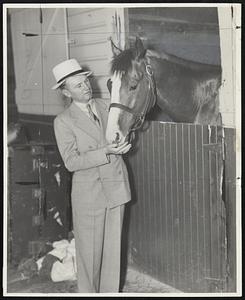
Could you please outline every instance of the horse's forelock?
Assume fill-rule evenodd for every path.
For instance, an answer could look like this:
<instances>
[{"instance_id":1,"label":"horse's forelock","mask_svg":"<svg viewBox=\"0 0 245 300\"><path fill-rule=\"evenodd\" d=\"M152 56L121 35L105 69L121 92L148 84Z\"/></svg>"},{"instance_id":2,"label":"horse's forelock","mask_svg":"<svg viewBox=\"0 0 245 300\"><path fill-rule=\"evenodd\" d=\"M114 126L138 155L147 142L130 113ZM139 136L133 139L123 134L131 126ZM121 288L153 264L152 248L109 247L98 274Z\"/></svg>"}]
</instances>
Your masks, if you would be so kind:
<instances>
[{"instance_id":1,"label":"horse's forelock","mask_svg":"<svg viewBox=\"0 0 245 300\"><path fill-rule=\"evenodd\" d=\"M127 49L121 53L112 60L111 67L111 72L113 75L116 71L116 73L120 73L129 71L132 67L132 62L135 58L135 54L133 50L131 49Z\"/></svg>"}]
</instances>

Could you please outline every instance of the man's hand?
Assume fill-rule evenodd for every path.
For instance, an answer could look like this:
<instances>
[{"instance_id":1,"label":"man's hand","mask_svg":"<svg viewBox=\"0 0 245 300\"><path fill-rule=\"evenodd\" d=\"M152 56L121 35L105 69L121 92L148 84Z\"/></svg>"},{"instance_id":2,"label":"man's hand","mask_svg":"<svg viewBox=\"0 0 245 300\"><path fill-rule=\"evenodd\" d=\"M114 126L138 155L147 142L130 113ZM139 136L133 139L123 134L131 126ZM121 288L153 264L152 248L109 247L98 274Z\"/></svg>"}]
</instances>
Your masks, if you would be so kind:
<instances>
[{"instance_id":1,"label":"man's hand","mask_svg":"<svg viewBox=\"0 0 245 300\"><path fill-rule=\"evenodd\" d=\"M130 149L132 145L127 142L124 143L120 145L121 144L118 144L114 143L106 145L105 149L105 153L108 154L123 154L127 153Z\"/></svg>"}]
</instances>

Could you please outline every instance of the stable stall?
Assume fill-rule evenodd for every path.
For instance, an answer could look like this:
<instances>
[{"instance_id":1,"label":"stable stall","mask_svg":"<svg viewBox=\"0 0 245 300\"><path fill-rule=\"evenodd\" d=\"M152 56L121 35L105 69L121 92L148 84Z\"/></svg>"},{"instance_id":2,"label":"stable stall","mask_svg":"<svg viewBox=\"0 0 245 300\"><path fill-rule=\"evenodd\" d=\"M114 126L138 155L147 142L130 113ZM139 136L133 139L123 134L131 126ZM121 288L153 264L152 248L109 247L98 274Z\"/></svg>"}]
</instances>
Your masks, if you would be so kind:
<instances>
[{"instance_id":1,"label":"stable stall","mask_svg":"<svg viewBox=\"0 0 245 300\"><path fill-rule=\"evenodd\" d=\"M147 274L184 292L234 292L236 288L236 173L234 167L236 163L236 114L235 80L229 77L236 58L224 59L224 54L234 41L234 8L196 7L71 7L48 8L42 5L34 8L8 8L8 121L22 123L21 133L13 145L9 165L9 196L9 262L18 262L25 256L37 257L44 249L46 243L67 237L72 228L70 201L70 175L64 167L56 145L53 129L53 118L69 104L64 101L51 89L54 83L52 68L61 61L75 57L85 68L93 71L92 84L94 95L106 102L111 101L106 81L110 78L110 63L112 55L110 38L121 50L133 44L136 36L141 38L146 48L162 51L190 61L213 65L221 65L223 72L221 92L219 100L223 126L161 122L161 112L157 106L148 117L148 127L139 134L135 141L135 149L125 158L128 164L133 200L127 209L123 248L127 254L128 262ZM230 20L229 27L225 28L224 19Z\"/></svg>"}]
</instances>

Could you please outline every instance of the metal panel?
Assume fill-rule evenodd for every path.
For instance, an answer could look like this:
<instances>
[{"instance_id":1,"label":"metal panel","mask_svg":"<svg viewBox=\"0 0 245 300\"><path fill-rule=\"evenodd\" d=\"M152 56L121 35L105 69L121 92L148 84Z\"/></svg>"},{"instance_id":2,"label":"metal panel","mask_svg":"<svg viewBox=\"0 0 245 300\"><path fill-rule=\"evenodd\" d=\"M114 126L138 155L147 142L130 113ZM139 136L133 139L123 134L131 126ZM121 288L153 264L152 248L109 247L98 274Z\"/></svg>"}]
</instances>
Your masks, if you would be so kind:
<instances>
[{"instance_id":1,"label":"metal panel","mask_svg":"<svg viewBox=\"0 0 245 300\"><path fill-rule=\"evenodd\" d=\"M131 209L130 236L131 253L133 261L148 273L164 282L184 291L191 292L210 292L225 291L227 275L226 213L224 202L222 198L223 155L222 151L223 131L222 127L170 123L150 122L148 129L139 135L135 150L129 157L129 171L132 178L133 202Z\"/></svg>"}]
</instances>

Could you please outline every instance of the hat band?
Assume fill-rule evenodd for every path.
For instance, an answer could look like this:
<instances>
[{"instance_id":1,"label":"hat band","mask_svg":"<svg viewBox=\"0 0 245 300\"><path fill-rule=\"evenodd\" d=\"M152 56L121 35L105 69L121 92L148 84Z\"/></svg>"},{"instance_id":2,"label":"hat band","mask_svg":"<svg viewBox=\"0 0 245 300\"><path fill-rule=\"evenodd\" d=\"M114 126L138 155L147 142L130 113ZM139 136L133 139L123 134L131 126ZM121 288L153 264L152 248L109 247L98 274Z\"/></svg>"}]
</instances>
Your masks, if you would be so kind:
<instances>
[{"instance_id":1,"label":"hat band","mask_svg":"<svg viewBox=\"0 0 245 300\"><path fill-rule=\"evenodd\" d=\"M84 72L82 70L79 70L75 71L63 77L56 82L59 83L63 81L65 79L71 76L73 76L82 72Z\"/></svg>"}]
</instances>

